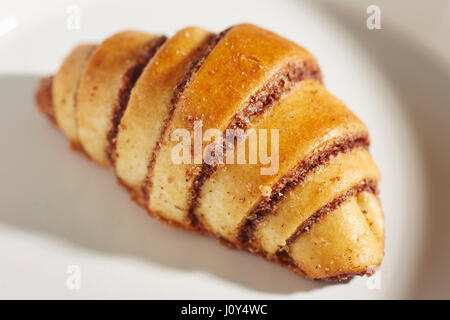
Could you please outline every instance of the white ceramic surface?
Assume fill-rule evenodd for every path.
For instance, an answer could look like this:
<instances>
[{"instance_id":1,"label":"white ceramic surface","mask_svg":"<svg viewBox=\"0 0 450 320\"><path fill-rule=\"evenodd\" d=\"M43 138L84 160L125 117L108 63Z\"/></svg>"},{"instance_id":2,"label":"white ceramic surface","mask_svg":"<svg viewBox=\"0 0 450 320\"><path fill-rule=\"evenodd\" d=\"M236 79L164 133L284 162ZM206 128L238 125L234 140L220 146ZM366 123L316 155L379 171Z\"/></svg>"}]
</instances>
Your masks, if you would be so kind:
<instances>
[{"instance_id":1,"label":"white ceramic surface","mask_svg":"<svg viewBox=\"0 0 450 320\"><path fill-rule=\"evenodd\" d=\"M450 15L448 5L440 0L426 8L416 1L378 1L382 15L382 30L367 30L366 24L368 0L349 5L341 1L172 1L1 1L0 5L0 151L0 298L146 298L155 299L208 298L266 298L281 299L352 298L450 298L450 213L448 209L450 170L449 126L450 114L450 64L446 53L449 33L445 23ZM227 249L212 239L169 228L147 217L144 211L131 202L112 174L69 150L66 139L37 112L33 99L33 91L40 76L54 72L67 52L79 41L98 41L118 30L132 28L170 34L187 25L196 25L218 31L230 25L245 21L255 23L296 41L316 55L322 68L327 88L345 102L369 126L372 142L371 151L382 172L381 194L386 224L386 254L381 270L374 279L358 278L344 284L329 284L302 279L282 268L246 253ZM67 268L73 264L81 268L81 289L72 291L67 288ZM73 9L76 4L81 12L81 29L67 29L67 20ZM427 37L425 32L411 32L407 21L413 21L418 31L431 26L446 39Z\"/></svg>"}]
</instances>

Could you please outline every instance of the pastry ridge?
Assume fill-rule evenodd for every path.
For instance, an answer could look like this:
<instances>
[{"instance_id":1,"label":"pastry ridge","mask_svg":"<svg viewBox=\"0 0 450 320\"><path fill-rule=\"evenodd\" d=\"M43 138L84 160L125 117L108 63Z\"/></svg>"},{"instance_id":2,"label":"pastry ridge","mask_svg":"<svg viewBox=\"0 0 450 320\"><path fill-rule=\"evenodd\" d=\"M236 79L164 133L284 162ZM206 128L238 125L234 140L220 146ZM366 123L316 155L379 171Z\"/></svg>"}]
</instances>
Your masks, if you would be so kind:
<instances>
[{"instance_id":1,"label":"pastry ridge","mask_svg":"<svg viewBox=\"0 0 450 320\"><path fill-rule=\"evenodd\" d=\"M190 65L197 57L201 48L209 38L211 33L205 30L194 27L189 27L181 30L165 42L144 69L134 87L128 104L118 129L115 168L117 176L139 194L148 172L148 164L163 128L163 124L169 116L169 105L172 99L174 88L185 75Z\"/></svg>"},{"instance_id":2,"label":"pastry ridge","mask_svg":"<svg viewBox=\"0 0 450 320\"><path fill-rule=\"evenodd\" d=\"M99 45L90 57L81 76L76 98L77 102L76 114L79 137L82 145L87 154L94 160L104 166L109 166L108 156L105 151L109 145L107 134L112 126L112 121L121 91L128 89L124 80L126 72L138 63L147 43L157 36L138 31L122 31L108 38Z\"/></svg>"},{"instance_id":3,"label":"pastry ridge","mask_svg":"<svg viewBox=\"0 0 450 320\"><path fill-rule=\"evenodd\" d=\"M73 49L71 53L66 57L54 77L52 87L52 100L55 117L57 124L73 144L79 144L78 130L75 116L76 102L75 96L79 86L81 74L88 59L95 49L97 45L93 44L81 44Z\"/></svg>"}]
</instances>

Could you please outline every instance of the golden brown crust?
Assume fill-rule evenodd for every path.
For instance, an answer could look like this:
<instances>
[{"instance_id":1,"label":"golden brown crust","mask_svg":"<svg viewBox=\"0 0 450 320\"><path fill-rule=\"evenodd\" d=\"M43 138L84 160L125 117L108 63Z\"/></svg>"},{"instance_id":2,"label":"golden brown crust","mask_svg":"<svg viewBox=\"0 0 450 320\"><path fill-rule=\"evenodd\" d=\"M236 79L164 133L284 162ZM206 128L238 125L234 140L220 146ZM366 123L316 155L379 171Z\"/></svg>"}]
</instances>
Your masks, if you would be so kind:
<instances>
[{"instance_id":1,"label":"golden brown crust","mask_svg":"<svg viewBox=\"0 0 450 320\"><path fill-rule=\"evenodd\" d=\"M58 85L50 77L42 80L36 94L36 100L41 111L66 132L73 147L99 163L107 166L109 155L120 184L127 189L133 200L162 222L183 229L213 235L225 246L249 251L270 261L281 264L297 274L313 279L343 280L355 275L371 274L381 262L384 252L384 236L383 213L376 193L380 174L367 149L369 144L367 128L344 104L329 93L320 81L320 72L315 58L301 47L268 31L249 24L241 24L216 35L198 28L184 28L161 46L163 38L140 32L128 31L116 34L104 41L84 65L89 49L82 46L71 52L58 73ZM170 138L175 129L183 128L192 134L195 121L200 121L205 129L217 129L223 134L225 129L279 129L279 161L277 170L273 174L261 175L262 164L211 165L204 162L178 165L172 162L171 151L175 143ZM61 99L76 96L70 104ZM202 141L202 150L210 142ZM70 125L64 124L64 119L72 121ZM77 78L81 79L77 94ZM239 140L234 147L246 142ZM77 131L81 144L77 142Z\"/></svg>"}]
</instances>

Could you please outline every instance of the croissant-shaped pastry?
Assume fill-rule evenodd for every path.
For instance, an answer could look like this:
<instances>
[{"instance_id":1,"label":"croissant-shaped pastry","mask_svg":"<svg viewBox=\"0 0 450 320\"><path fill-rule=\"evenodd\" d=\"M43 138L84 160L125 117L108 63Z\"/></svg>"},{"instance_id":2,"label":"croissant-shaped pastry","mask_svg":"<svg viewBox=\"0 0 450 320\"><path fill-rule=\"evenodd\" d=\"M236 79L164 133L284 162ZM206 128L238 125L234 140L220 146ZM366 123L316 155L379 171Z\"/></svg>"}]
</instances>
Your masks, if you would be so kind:
<instances>
[{"instance_id":1,"label":"croissant-shaped pastry","mask_svg":"<svg viewBox=\"0 0 450 320\"><path fill-rule=\"evenodd\" d=\"M250 24L240 24L217 34L195 27L185 28L170 38L136 31L124 31L111 36L99 45L87 44L76 47L65 60L56 75L41 80L36 96L39 107L69 138L71 145L102 165L113 168L120 182L130 193L133 199L148 210L149 214L171 225L216 236L225 245L246 250L288 267L296 273L314 279L340 280L355 275L371 274L381 262L384 254L384 236L383 215L377 193L380 174L368 151L369 141L367 128L342 102L330 94L322 84L320 71L315 58L305 49L275 34ZM262 173L268 167L260 161L241 164L226 162L209 162L194 153L194 161L173 161L173 155L181 143L173 135L182 127L195 142L198 126L204 129L215 129L220 135L197 141L201 157L214 147L210 155L228 157L230 150L243 150L244 159L251 158L251 148L246 144L255 132L260 137L277 128L278 140L271 140L269 148L278 155L277 169L270 173ZM222 139L230 129L244 133L232 138L232 142ZM192 153L192 144L186 148Z\"/></svg>"}]
</instances>

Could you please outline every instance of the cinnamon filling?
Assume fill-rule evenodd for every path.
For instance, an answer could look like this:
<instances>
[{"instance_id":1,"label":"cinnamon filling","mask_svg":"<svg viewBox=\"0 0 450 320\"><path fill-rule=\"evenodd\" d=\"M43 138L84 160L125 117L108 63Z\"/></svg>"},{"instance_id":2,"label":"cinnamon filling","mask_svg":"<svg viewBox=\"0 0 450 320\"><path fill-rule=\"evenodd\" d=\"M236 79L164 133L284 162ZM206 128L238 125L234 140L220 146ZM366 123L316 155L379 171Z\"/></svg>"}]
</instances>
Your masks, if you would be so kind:
<instances>
[{"instance_id":1,"label":"cinnamon filling","mask_svg":"<svg viewBox=\"0 0 450 320\"><path fill-rule=\"evenodd\" d=\"M125 72L122 79L122 86L118 93L118 98L113 110L111 122L111 126L107 134L108 145L105 150L107 156L111 164L114 165L116 156L115 152L116 146L116 140L120 122L124 114L130 97L131 91L143 70L150 60L167 39L164 35L151 40L144 47L136 63Z\"/></svg>"},{"instance_id":2,"label":"cinnamon filling","mask_svg":"<svg viewBox=\"0 0 450 320\"><path fill-rule=\"evenodd\" d=\"M317 65L311 61L306 61L301 64L293 62L287 64L267 81L264 86L251 96L250 100L246 107L235 115L225 131L229 129L240 129L245 130L257 116L269 110L273 105L294 88L296 84L305 79L315 79L321 81L321 74ZM195 210L198 204L199 193L206 180L217 170L217 166L211 165L204 163L200 172L194 181L191 191L191 201L188 217L194 227L201 227L199 222L195 214ZM225 136L222 148L224 155L227 148Z\"/></svg>"},{"instance_id":3,"label":"cinnamon filling","mask_svg":"<svg viewBox=\"0 0 450 320\"><path fill-rule=\"evenodd\" d=\"M252 210L240 228L238 238L242 246L249 249L257 226L266 216L274 212L276 205L286 198L287 193L296 187L300 183L305 180L306 176L317 168L327 163L331 157L334 157L341 153L346 153L358 147L367 148L369 145L369 139L367 134L359 136L348 136L334 142L329 146L324 149L313 154L304 160L292 171L280 179L273 188L270 196L262 199L258 205Z\"/></svg>"}]
</instances>

